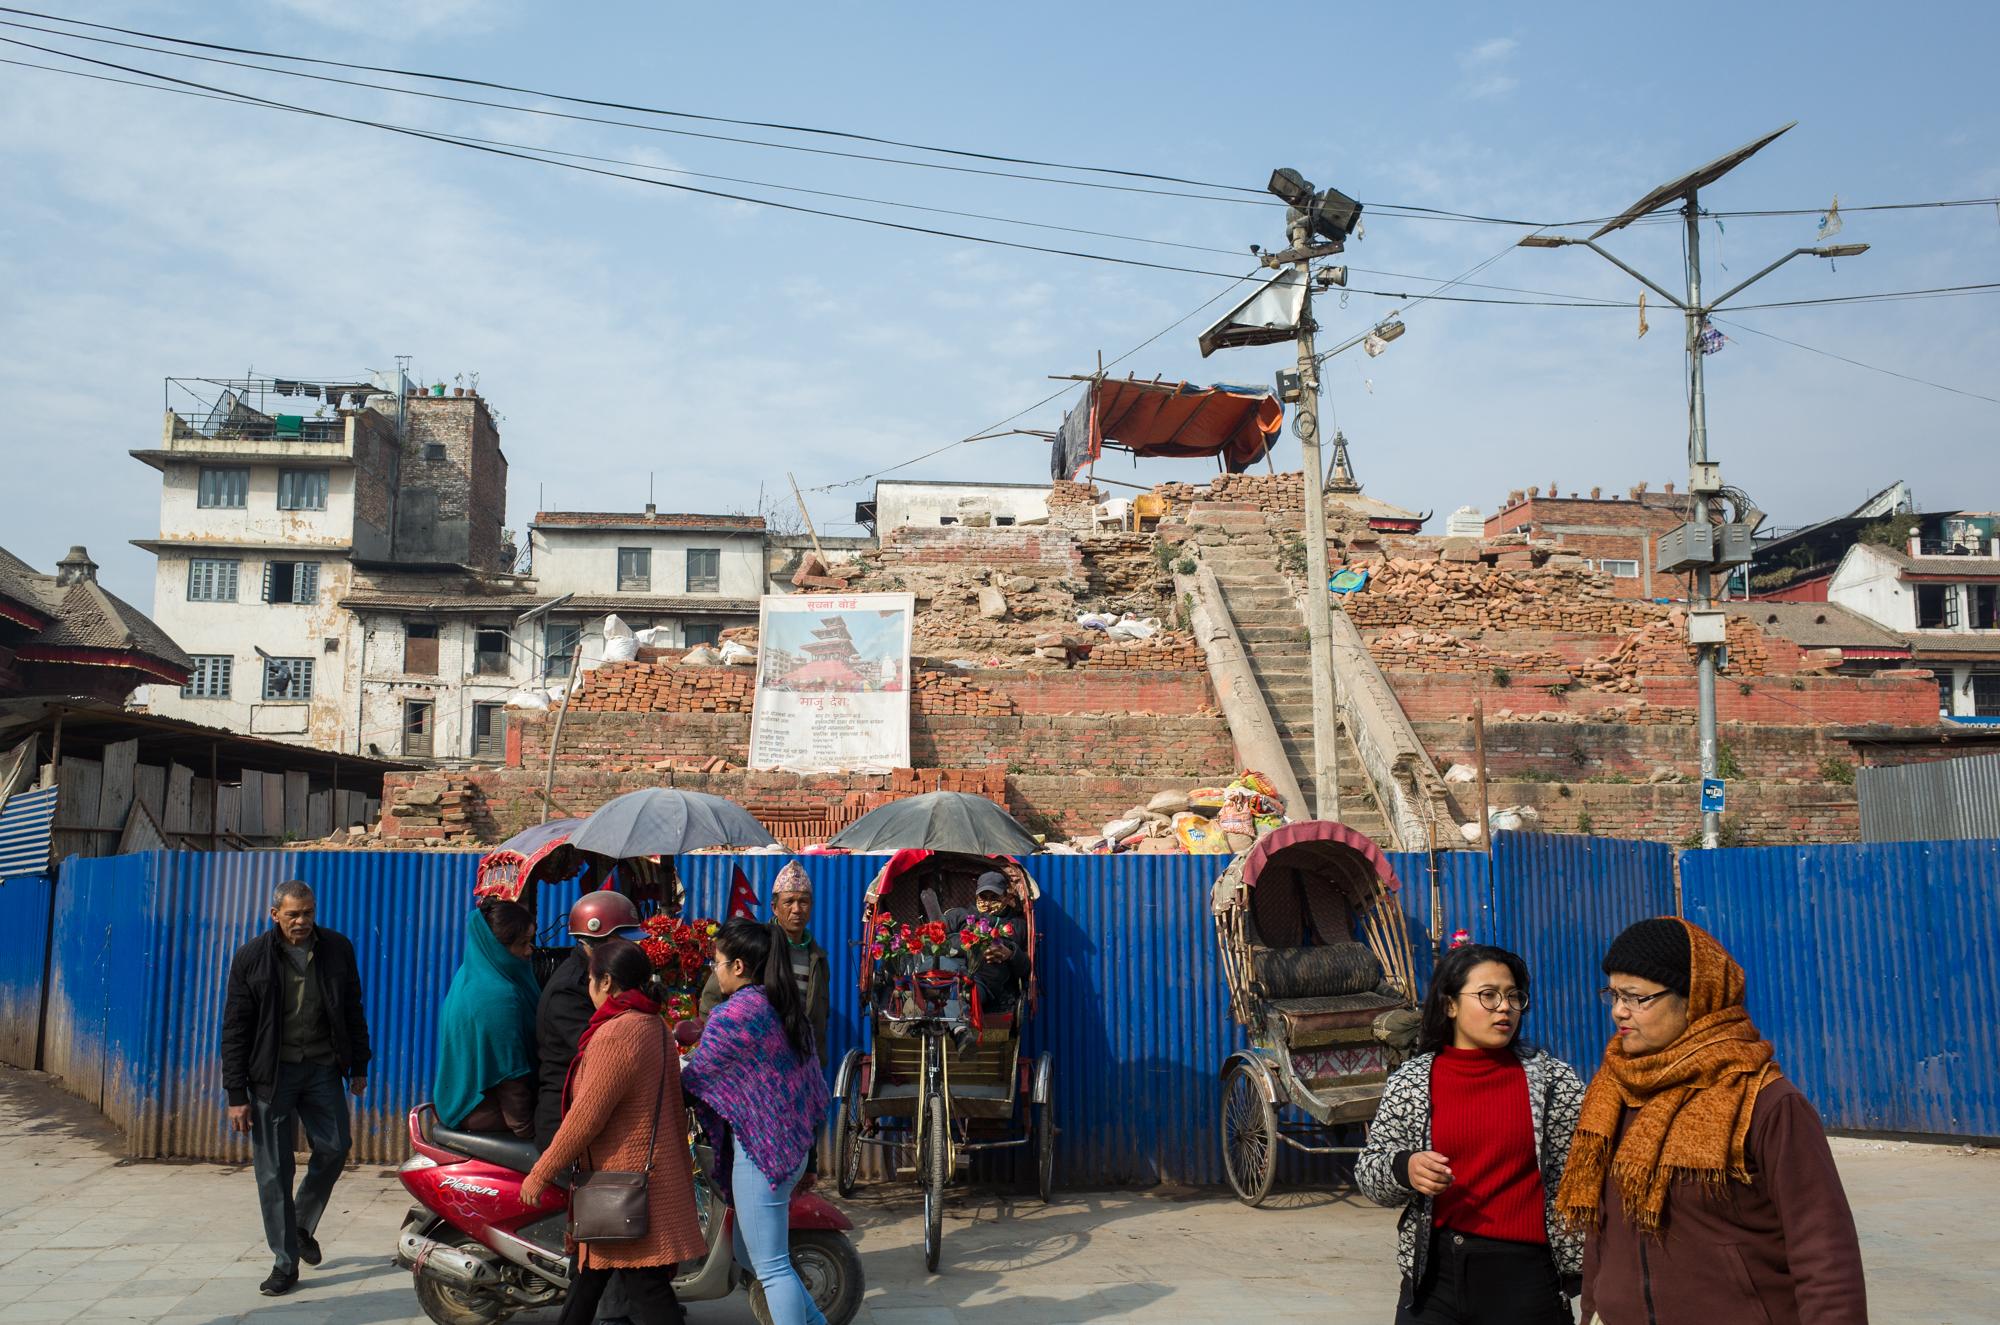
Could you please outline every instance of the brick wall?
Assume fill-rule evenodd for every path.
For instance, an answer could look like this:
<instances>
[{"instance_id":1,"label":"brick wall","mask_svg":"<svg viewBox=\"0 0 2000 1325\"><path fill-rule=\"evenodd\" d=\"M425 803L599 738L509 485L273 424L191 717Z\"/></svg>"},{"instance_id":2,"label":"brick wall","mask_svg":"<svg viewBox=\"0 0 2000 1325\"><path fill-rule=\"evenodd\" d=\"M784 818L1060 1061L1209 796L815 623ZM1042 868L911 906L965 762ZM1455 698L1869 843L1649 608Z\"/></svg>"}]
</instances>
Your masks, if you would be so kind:
<instances>
[{"instance_id":1,"label":"brick wall","mask_svg":"<svg viewBox=\"0 0 2000 1325\"><path fill-rule=\"evenodd\" d=\"M482 398L416 396L407 400L397 526L398 560L456 562L487 570L508 569L500 565L500 535L505 516L506 464L492 417ZM444 448L441 459L428 459L427 448L433 444Z\"/></svg>"},{"instance_id":2,"label":"brick wall","mask_svg":"<svg viewBox=\"0 0 2000 1325\"><path fill-rule=\"evenodd\" d=\"M1500 781L1524 776L1570 782L1621 776L1643 782L1658 768L1669 768L1691 778L1699 772L1699 750L1695 727L1686 723L1637 725L1602 723L1488 723L1484 739L1490 780ZM1728 748L1743 778L1758 781L1793 779L1818 783L1829 760L1846 764L1850 770L1859 762L1855 747L1824 727L1720 725L1717 738ZM1470 721L1418 723L1418 734L1441 768L1456 763L1473 766L1474 737Z\"/></svg>"},{"instance_id":3,"label":"brick wall","mask_svg":"<svg viewBox=\"0 0 2000 1325\"><path fill-rule=\"evenodd\" d=\"M1493 806L1531 805L1540 813L1540 829L1553 832L1578 832L1585 825L1595 835L1637 838L1691 845L1700 825L1699 786L1694 783L1661 785L1569 784L1506 782L1488 785ZM1805 842L1846 842L1859 840L1858 804L1852 787L1824 785L1793 786L1768 783L1731 783L1724 821L1724 840L1742 845L1772 845Z\"/></svg>"},{"instance_id":4,"label":"brick wall","mask_svg":"<svg viewBox=\"0 0 2000 1325\"><path fill-rule=\"evenodd\" d=\"M1475 700L1484 700L1489 722L1530 715L1562 721L1612 721L1632 723L1691 723L1697 703L1695 677L1645 677L1635 694L1566 688L1571 680L1567 672L1511 672L1504 687L1492 673L1393 672L1388 676L1404 710L1414 723L1436 722L1466 718ZM1874 723L1908 726L1935 725L1935 685L1917 679L1831 676L1741 678L1723 672L1717 686L1718 721L1782 727L1817 726L1857 726Z\"/></svg>"}]
</instances>

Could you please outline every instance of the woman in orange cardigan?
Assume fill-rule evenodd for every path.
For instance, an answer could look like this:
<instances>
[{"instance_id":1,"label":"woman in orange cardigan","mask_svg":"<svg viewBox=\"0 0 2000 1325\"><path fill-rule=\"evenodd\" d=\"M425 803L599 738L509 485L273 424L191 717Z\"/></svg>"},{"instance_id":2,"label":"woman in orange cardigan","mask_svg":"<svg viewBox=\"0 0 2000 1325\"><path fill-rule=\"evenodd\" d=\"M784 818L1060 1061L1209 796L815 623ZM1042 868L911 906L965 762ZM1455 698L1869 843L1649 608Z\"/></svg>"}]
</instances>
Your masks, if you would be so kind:
<instances>
[{"instance_id":1,"label":"woman in orange cardigan","mask_svg":"<svg viewBox=\"0 0 2000 1325\"><path fill-rule=\"evenodd\" d=\"M619 1271L634 1325L677 1325L682 1318L672 1286L679 1261L700 1259L706 1251L696 1212L678 1057L655 1002L644 994L653 968L638 945L616 937L604 940L591 954L589 992L597 1011L582 1034L565 1089L565 1113L556 1135L521 1187L523 1202L537 1207L551 1180L575 1165L582 1172L637 1172L646 1168L648 1145L657 1125L649 1187L649 1226L646 1235L631 1240L590 1242L577 1246L573 1278L558 1325L589 1325L613 1270Z\"/></svg>"}]
</instances>

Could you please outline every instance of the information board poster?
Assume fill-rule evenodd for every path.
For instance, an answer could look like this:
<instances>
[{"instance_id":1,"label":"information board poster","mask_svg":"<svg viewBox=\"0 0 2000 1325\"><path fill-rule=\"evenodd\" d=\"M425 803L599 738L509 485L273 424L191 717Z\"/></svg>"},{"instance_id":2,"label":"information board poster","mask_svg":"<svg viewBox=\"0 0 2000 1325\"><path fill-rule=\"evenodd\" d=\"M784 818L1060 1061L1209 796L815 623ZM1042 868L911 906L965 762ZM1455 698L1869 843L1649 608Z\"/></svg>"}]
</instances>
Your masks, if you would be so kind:
<instances>
[{"instance_id":1,"label":"information board poster","mask_svg":"<svg viewBox=\"0 0 2000 1325\"><path fill-rule=\"evenodd\" d=\"M771 595L761 599L757 686L752 718L750 765L753 769L804 772L885 772L910 766L910 659L914 596L907 593Z\"/></svg>"}]
</instances>

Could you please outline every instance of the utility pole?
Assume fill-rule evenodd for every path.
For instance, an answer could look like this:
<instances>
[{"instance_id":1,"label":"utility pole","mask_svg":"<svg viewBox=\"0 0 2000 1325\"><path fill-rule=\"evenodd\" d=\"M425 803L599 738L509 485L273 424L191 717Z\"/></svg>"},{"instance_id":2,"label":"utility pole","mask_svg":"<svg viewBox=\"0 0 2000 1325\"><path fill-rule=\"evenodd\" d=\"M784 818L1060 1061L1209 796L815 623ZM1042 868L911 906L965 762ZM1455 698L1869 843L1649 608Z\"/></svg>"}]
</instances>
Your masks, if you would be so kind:
<instances>
[{"instance_id":1,"label":"utility pole","mask_svg":"<svg viewBox=\"0 0 2000 1325\"><path fill-rule=\"evenodd\" d=\"M1297 211L1288 236L1292 251L1298 254L1294 265L1304 292L1297 337L1298 370L1305 395L1293 422L1302 450L1310 682L1313 714L1314 816L1323 820L1340 820L1337 681L1333 667L1324 484L1318 421L1320 393L1309 267L1311 248L1306 218Z\"/></svg>"},{"instance_id":2,"label":"utility pole","mask_svg":"<svg viewBox=\"0 0 2000 1325\"><path fill-rule=\"evenodd\" d=\"M1762 516L1737 489L1723 487L1719 467L1708 460L1703 359L1710 348L1702 342L1713 310L1797 256L1831 259L1860 255L1870 246L1860 243L1797 247L1706 303L1701 288L1698 193L1793 127L1794 121L1653 190L1584 239L1534 232L1517 242L1529 248L1587 247L1684 312L1688 361L1690 522L1661 537L1656 569L1663 573L1693 572L1694 584L1688 619L1689 643L1696 649L1699 759L1704 788L1719 783L1716 698L1717 651L1724 643L1724 622L1713 607L1713 568L1748 562L1750 537ZM1598 245L1597 240L1675 202L1681 203L1686 249L1685 298L1678 297ZM1702 809L1701 836L1704 849L1719 846L1720 810ZM1715 527L1710 520L1712 500L1725 496L1735 508L1734 519Z\"/></svg>"},{"instance_id":3,"label":"utility pole","mask_svg":"<svg viewBox=\"0 0 2000 1325\"><path fill-rule=\"evenodd\" d=\"M1699 246L1699 214L1695 189L1688 189L1683 208L1686 237L1686 349L1689 366L1690 418L1688 454L1691 475L1700 475L1708 462L1704 380L1704 351L1700 340L1707 312L1702 303ZM1714 643L1697 643L1698 762L1704 783L1718 776L1716 692L1717 653ZM1707 613L1712 607L1712 569L1705 563L1695 570L1692 612ZM1691 482L1691 524L1705 529L1709 523L1709 483ZM1720 812L1703 808L1701 834L1704 849L1714 849L1719 844Z\"/></svg>"}]
</instances>

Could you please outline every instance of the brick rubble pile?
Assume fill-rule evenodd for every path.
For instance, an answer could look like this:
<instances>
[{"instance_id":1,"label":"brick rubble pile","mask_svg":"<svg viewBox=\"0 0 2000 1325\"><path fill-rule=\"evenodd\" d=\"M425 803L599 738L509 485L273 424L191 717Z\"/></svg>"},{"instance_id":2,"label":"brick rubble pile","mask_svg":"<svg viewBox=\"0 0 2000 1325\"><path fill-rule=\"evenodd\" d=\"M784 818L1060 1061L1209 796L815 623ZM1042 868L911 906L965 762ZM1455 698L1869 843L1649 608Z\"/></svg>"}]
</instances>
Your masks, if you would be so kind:
<instances>
[{"instance_id":1,"label":"brick rubble pile","mask_svg":"<svg viewBox=\"0 0 2000 1325\"><path fill-rule=\"evenodd\" d=\"M1578 569L1556 566L1507 568L1479 560L1423 559L1394 555L1375 568L1366 589L1345 599L1346 614L1361 628L1467 626L1484 629L1533 630L1609 635L1665 619L1668 609L1656 604L1614 598L1600 575Z\"/></svg>"}]
</instances>

